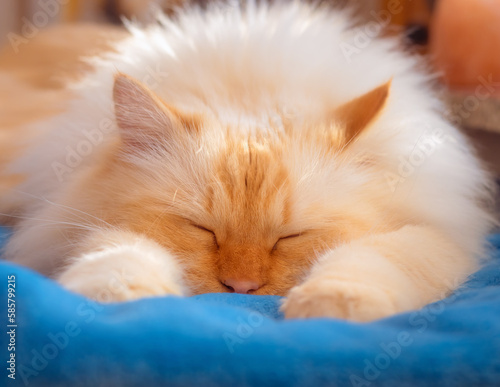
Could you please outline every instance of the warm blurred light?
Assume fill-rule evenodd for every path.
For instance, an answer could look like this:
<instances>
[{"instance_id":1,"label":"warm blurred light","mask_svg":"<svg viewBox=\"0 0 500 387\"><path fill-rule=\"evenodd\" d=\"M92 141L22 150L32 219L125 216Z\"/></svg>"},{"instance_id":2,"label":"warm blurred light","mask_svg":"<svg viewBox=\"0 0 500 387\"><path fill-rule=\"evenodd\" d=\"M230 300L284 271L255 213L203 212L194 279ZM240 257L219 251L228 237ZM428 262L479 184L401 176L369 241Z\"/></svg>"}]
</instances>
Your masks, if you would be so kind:
<instances>
[{"instance_id":1,"label":"warm blurred light","mask_svg":"<svg viewBox=\"0 0 500 387\"><path fill-rule=\"evenodd\" d=\"M437 4L436 12L431 27L430 49L438 70L443 71L443 77L446 83L455 87L465 87L477 85L479 78L500 80L500 1L484 0L440 0Z\"/></svg>"}]
</instances>

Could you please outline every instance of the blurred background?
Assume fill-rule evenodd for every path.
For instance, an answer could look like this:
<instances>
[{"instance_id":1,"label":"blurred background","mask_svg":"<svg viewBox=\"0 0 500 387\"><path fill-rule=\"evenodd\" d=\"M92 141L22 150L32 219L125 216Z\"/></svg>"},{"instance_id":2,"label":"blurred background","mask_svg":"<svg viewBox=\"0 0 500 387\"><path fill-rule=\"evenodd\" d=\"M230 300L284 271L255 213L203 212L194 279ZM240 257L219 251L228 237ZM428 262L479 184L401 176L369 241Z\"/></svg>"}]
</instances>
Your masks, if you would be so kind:
<instances>
[{"instance_id":1,"label":"blurred background","mask_svg":"<svg viewBox=\"0 0 500 387\"><path fill-rule=\"evenodd\" d=\"M360 29L359 47L352 47L356 50L377 36L393 35L402 37L401 43L406 49L427 56L443 87L443 97L448 103L449 108L446 113L452 121L464 128L476 145L482 157L500 178L500 0L325 0L321 2L340 7L356 7L356 14L368 24ZM194 4L205 6L210 0L0 0L0 45L3 49L3 53L17 49L41 30L60 23L100 23L119 27L124 17L146 24L152 22L155 11L159 8L172 15L179 9ZM2 56L0 56L0 71L2 68Z\"/></svg>"}]
</instances>

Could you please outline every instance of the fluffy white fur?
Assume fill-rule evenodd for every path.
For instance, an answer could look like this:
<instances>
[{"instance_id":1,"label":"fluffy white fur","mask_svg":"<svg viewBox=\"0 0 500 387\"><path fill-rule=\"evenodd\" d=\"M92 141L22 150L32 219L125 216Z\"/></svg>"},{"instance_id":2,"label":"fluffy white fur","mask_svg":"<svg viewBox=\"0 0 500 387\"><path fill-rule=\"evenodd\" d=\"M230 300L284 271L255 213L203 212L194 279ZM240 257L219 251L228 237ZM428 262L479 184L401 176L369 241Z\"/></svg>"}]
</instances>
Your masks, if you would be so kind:
<instances>
[{"instance_id":1,"label":"fluffy white fur","mask_svg":"<svg viewBox=\"0 0 500 387\"><path fill-rule=\"evenodd\" d=\"M168 252L152 241L127 233L111 233L112 235L103 234L102 239L106 238L108 243L106 247L81 256L65 271L58 278L59 282L69 290L74 290L102 302L117 301L125 301L142 297L168 294L181 295L186 293L182 281L182 273L178 263ZM109 243L110 239L114 243Z\"/></svg>"},{"instance_id":2,"label":"fluffy white fur","mask_svg":"<svg viewBox=\"0 0 500 387\"><path fill-rule=\"evenodd\" d=\"M353 153L368 154L377 159L381 174L373 183L381 194L381 210L400 209L414 219L414 223L392 233L377 236L376 225L366 237L325 254L302 285L293 289L284 306L287 316L329 315L366 320L419 306L442 294L444 288L435 282L442 279L462 281L475 267L484 247L484 239L493 222L484 205L490 198L489 177L480 166L463 135L442 117L443 107L429 85L430 79L417 59L403 54L393 40L374 40L348 61L341 49L342 42L351 43L356 31L348 14L309 6L295 1L270 6L248 3L244 8L215 6L204 12L194 9L181 13L176 23L162 16L161 24L143 29L130 25L131 37L117 45L117 53L90 59L96 70L74 87L77 95L67 112L37 126L43 135L24 155L9 166L10 173L28 173L29 179L10 194L1 197L2 211L21 207L19 215L31 218L21 223L9 244L7 254L18 262L48 273L60 266L59 256L64 255L65 236L41 227L54 212L53 202L70 186L74 173L100 161L99 148L116 136L112 91L115 73L121 72L140 80L164 100L184 111L202 113L236 130L249 132L277 123L286 115L306 121L348 101L392 79L391 93L385 109L361 140L351 144ZM372 210L362 195L351 195L371 177L348 170L314 173L327 156L297 151L285 156L291 173L303 180L297 189L297 217L301 215L300 203L317 200L371 215ZM85 137L84 132L96 134L96 130L103 133L103 141L97 141L92 151L66 173L56 173L54 165L67 166L68 147L75 150ZM419 149L430 149L410 174L401 174L402 165ZM160 247L143 242L124 253L147 259ZM410 278L413 262L419 261L417 271L432 271L422 289ZM114 246L103 255L84 255L83 260L111 259L122 248ZM215 144L223 140L223 134L214 130L203 133L205 142ZM72 276L78 265L62 276L62 282L72 288ZM181 187L185 165L172 172ZM146 159L140 161L146 169L155 169L154 162ZM196 199L204 195L193 191L193 208L197 205ZM209 167L185 160L199 170ZM389 291L378 297L380 283ZM173 285L173 292L180 292L181 286ZM241 95L234 96L234 90L241 90ZM411 296L399 298L402 292Z\"/></svg>"}]
</instances>

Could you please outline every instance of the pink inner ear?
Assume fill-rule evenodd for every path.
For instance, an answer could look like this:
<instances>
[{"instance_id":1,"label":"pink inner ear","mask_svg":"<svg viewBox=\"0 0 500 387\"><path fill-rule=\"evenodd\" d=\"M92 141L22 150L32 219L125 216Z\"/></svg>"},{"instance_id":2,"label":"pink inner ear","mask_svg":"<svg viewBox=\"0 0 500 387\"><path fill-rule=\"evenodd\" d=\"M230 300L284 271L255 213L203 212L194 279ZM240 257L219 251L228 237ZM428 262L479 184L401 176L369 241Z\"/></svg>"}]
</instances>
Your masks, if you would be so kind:
<instances>
[{"instance_id":1,"label":"pink inner ear","mask_svg":"<svg viewBox=\"0 0 500 387\"><path fill-rule=\"evenodd\" d=\"M113 94L116 120L124 143L127 147L130 147L135 150L142 150L151 149L157 143L159 139L167 137L174 127L176 119L169 110L167 106L151 91L144 85L127 75L119 74L115 79Z\"/></svg>"},{"instance_id":2,"label":"pink inner ear","mask_svg":"<svg viewBox=\"0 0 500 387\"><path fill-rule=\"evenodd\" d=\"M354 139L361 133L374 121L376 117L382 110L388 98L392 80L343 105L334 112L335 118L345 124L345 139L347 143L351 142Z\"/></svg>"}]
</instances>

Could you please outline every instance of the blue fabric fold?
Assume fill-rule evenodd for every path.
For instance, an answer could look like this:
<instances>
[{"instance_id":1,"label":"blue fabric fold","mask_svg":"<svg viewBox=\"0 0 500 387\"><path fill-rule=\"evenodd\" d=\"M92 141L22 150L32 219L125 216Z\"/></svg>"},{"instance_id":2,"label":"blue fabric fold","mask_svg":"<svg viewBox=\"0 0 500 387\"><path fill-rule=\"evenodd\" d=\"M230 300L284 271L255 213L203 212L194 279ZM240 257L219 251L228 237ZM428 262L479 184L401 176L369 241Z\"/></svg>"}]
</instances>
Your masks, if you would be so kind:
<instances>
[{"instance_id":1,"label":"blue fabric fold","mask_svg":"<svg viewBox=\"0 0 500 387\"><path fill-rule=\"evenodd\" d=\"M4 261L0 262L1 311L2 319L7 326L7 277L15 275L15 337L16 381L7 380L5 370L0 385L59 386L208 386L385 386L389 387L422 386L500 386L500 234L492 237L492 259L461 288L448 298L429 305L421 310L402 314L367 324L360 324L331 319L285 320L279 310L281 297L228 294L207 294L187 298L169 297L145 299L128 303L101 305L62 289L58 284L30 270ZM1 334L0 349L2 365L9 359L9 335Z\"/></svg>"}]
</instances>

